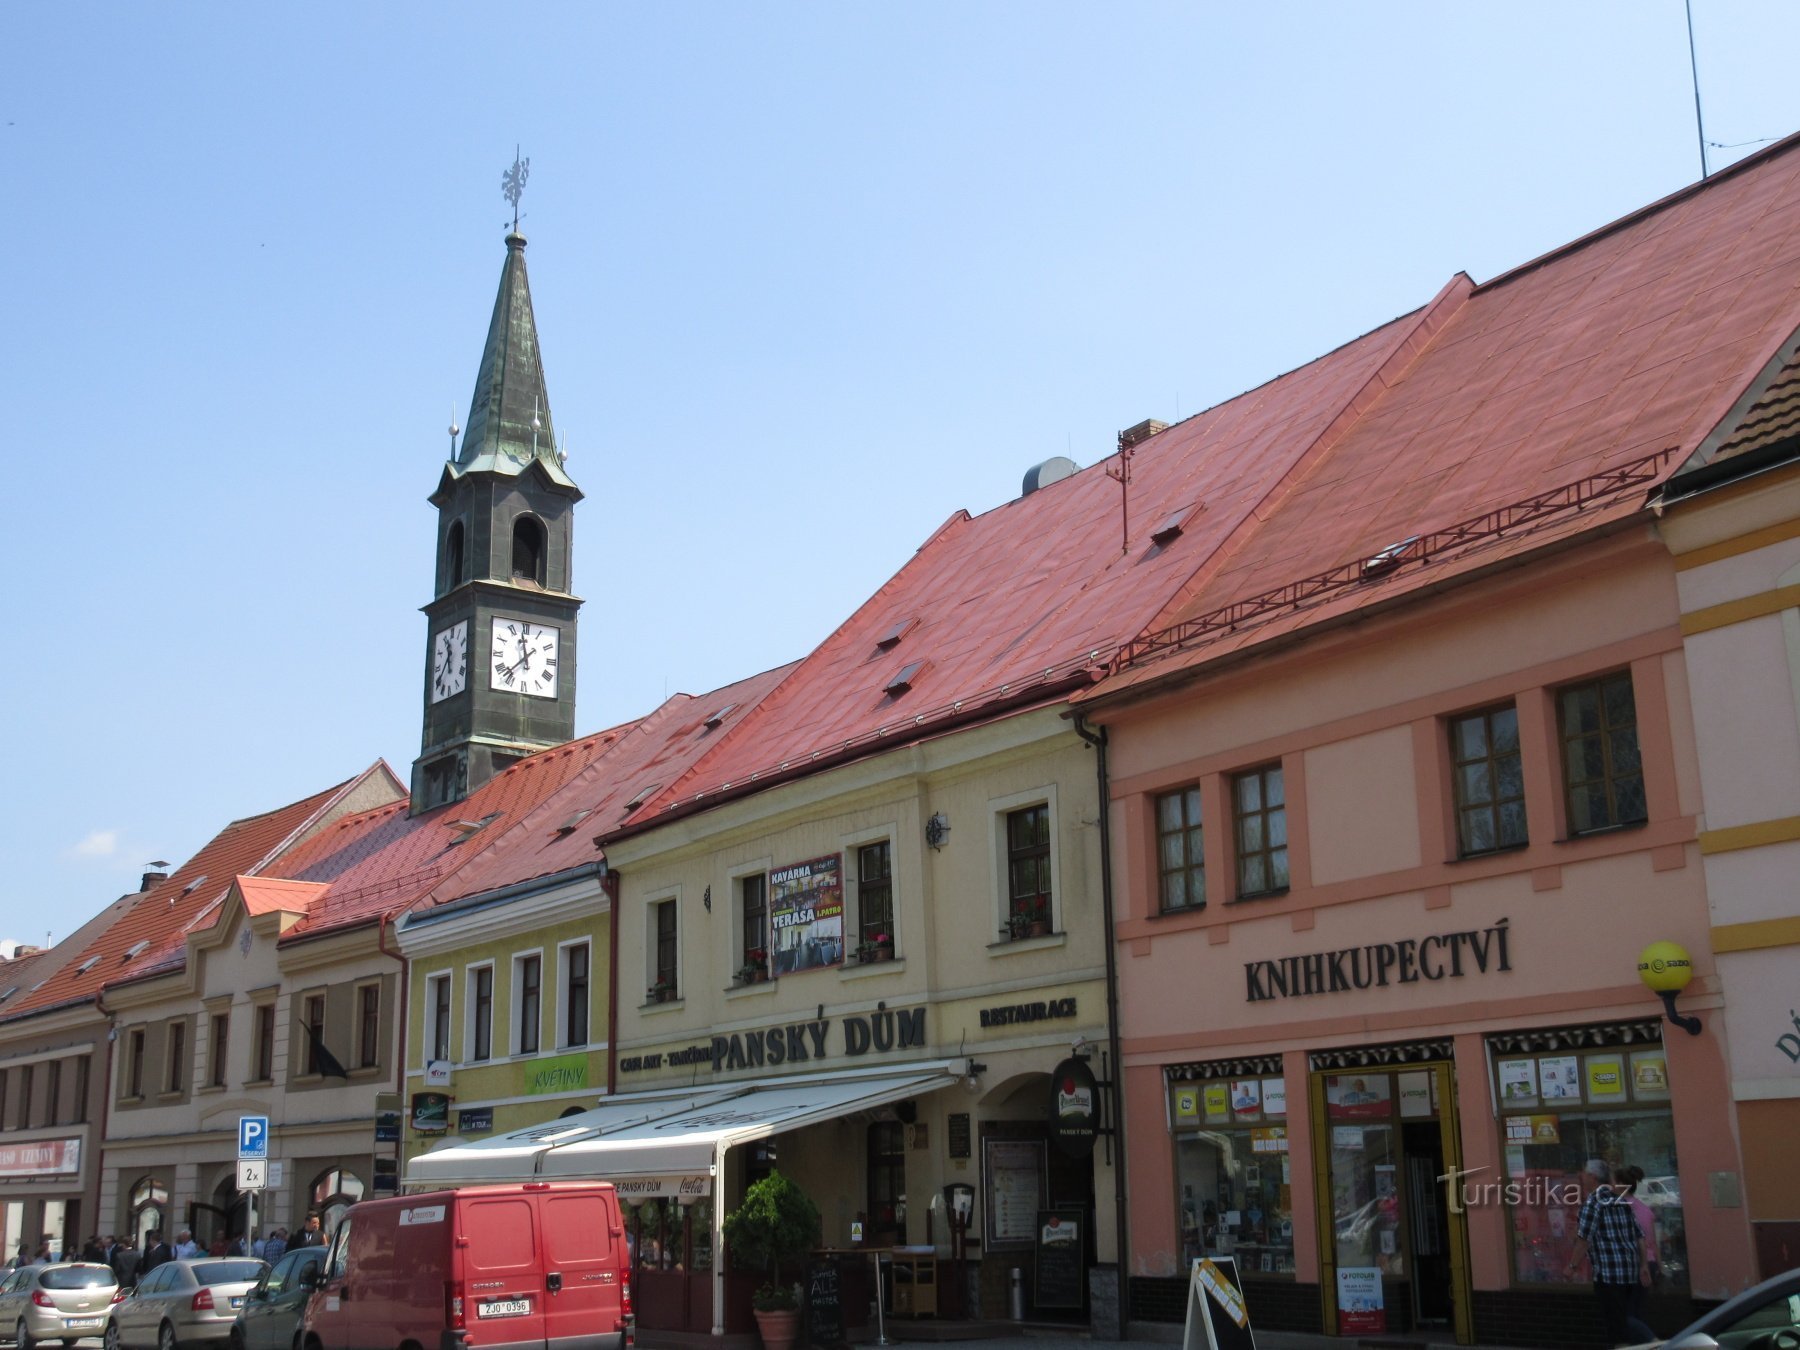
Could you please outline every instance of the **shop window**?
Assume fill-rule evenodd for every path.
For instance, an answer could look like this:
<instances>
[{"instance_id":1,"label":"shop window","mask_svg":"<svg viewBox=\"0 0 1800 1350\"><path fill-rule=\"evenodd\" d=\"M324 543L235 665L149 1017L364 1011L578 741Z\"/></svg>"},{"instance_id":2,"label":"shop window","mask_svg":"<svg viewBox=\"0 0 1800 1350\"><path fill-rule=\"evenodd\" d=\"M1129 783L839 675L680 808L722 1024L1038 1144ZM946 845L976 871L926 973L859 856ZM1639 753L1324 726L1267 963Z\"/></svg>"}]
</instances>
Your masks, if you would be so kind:
<instances>
[{"instance_id":1,"label":"shop window","mask_svg":"<svg viewBox=\"0 0 1800 1350\"><path fill-rule=\"evenodd\" d=\"M1506 1183L1497 1199L1507 1204L1514 1236L1512 1277L1516 1284L1568 1283L1568 1264L1576 1249L1576 1223L1581 1203L1600 1180L1632 1166L1645 1174L1636 1191L1654 1220L1654 1260L1664 1287L1686 1292L1688 1280L1684 1211L1671 1106L1671 1092L1666 1053L1660 1043L1606 1036L1591 1031L1555 1049L1509 1049L1510 1038L1497 1038L1492 1047L1495 1101L1499 1102ZM1465 1198L1481 1199L1482 1191L1465 1183ZM1618 1043L1595 1046L1606 1038Z\"/></svg>"},{"instance_id":2,"label":"shop window","mask_svg":"<svg viewBox=\"0 0 1800 1350\"><path fill-rule=\"evenodd\" d=\"M1292 1170L1309 1164L1289 1155L1285 1080L1277 1075L1211 1079L1171 1083L1171 1119L1174 1123L1178 1221L1184 1264L1206 1256L1233 1256L1245 1276L1294 1278Z\"/></svg>"},{"instance_id":3,"label":"shop window","mask_svg":"<svg viewBox=\"0 0 1800 1350\"><path fill-rule=\"evenodd\" d=\"M1557 697L1570 834L1577 835L1641 823L1648 817L1636 722L1634 693L1630 672L1621 672L1608 677L1559 690Z\"/></svg>"},{"instance_id":4,"label":"shop window","mask_svg":"<svg viewBox=\"0 0 1800 1350\"><path fill-rule=\"evenodd\" d=\"M360 1069L378 1067L380 1056L380 984L372 982L357 987L358 1011L357 1058Z\"/></svg>"},{"instance_id":5,"label":"shop window","mask_svg":"<svg viewBox=\"0 0 1800 1350\"><path fill-rule=\"evenodd\" d=\"M712 1238L712 1197L703 1197L690 1204L681 1204L674 1198L651 1198L636 1202L620 1197L633 1276L666 1272L710 1273L713 1267ZM641 1308L644 1291L639 1287L636 1295Z\"/></svg>"},{"instance_id":6,"label":"shop window","mask_svg":"<svg viewBox=\"0 0 1800 1350\"><path fill-rule=\"evenodd\" d=\"M494 983L494 972L491 964L471 968L468 973L471 1033L467 1040L470 1061L481 1062L491 1059Z\"/></svg>"},{"instance_id":7,"label":"shop window","mask_svg":"<svg viewBox=\"0 0 1800 1350\"><path fill-rule=\"evenodd\" d=\"M1516 706L1509 704L1453 718L1449 725L1457 822L1459 855L1465 857L1526 845L1527 835L1522 766Z\"/></svg>"},{"instance_id":8,"label":"shop window","mask_svg":"<svg viewBox=\"0 0 1800 1350\"><path fill-rule=\"evenodd\" d=\"M1206 900L1200 789L1195 785L1156 796L1155 805L1158 856L1160 909L1164 912L1202 907Z\"/></svg>"},{"instance_id":9,"label":"shop window","mask_svg":"<svg viewBox=\"0 0 1800 1350\"><path fill-rule=\"evenodd\" d=\"M513 1041L515 1054L536 1054L540 1047L542 1011L542 967L541 954L535 952L513 958Z\"/></svg>"},{"instance_id":10,"label":"shop window","mask_svg":"<svg viewBox=\"0 0 1800 1350\"><path fill-rule=\"evenodd\" d=\"M1232 779L1237 885L1239 899L1287 891L1289 884L1288 847L1282 765L1272 764L1238 774Z\"/></svg>"},{"instance_id":11,"label":"shop window","mask_svg":"<svg viewBox=\"0 0 1800 1350\"><path fill-rule=\"evenodd\" d=\"M768 974L768 879L766 873L759 872L738 878L739 942L739 977L742 982L751 982Z\"/></svg>"},{"instance_id":12,"label":"shop window","mask_svg":"<svg viewBox=\"0 0 1800 1350\"><path fill-rule=\"evenodd\" d=\"M427 979L427 1003L430 1020L425 1056L427 1061L449 1060L451 1056L451 1018L452 1014L451 975L446 972L432 975Z\"/></svg>"},{"instance_id":13,"label":"shop window","mask_svg":"<svg viewBox=\"0 0 1800 1350\"><path fill-rule=\"evenodd\" d=\"M675 999L678 989L678 937L676 900L672 898L651 904L651 928L653 945L651 953L652 966L649 993L651 1001L665 1001Z\"/></svg>"},{"instance_id":14,"label":"shop window","mask_svg":"<svg viewBox=\"0 0 1800 1350\"><path fill-rule=\"evenodd\" d=\"M225 1087L229 1033L229 1012L220 1012L211 1015L208 1059L209 1085L215 1087Z\"/></svg>"},{"instance_id":15,"label":"shop window","mask_svg":"<svg viewBox=\"0 0 1800 1350\"><path fill-rule=\"evenodd\" d=\"M559 950L560 973L562 1048L585 1047L589 1038L589 1010L591 945L586 940L562 945Z\"/></svg>"},{"instance_id":16,"label":"shop window","mask_svg":"<svg viewBox=\"0 0 1800 1350\"><path fill-rule=\"evenodd\" d=\"M1052 886L1050 856L1049 806L1038 804L1006 813L1006 836L1008 891L1006 916L1009 936L1016 938L1041 935L1050 932L1052 919Z\"/></svg>"},{"instance_id":17,"label":"shop window","mask_svg":"<svg viewBox=\"0 0 1800 1350\"><path fill-rule=\"evenodd\" d=\"M897 1121L874 1122L867 1128L867 1243L877 1247L897 1245L904 1240L906 1196L904 1126Z\"/></svg>"}]
</instances>

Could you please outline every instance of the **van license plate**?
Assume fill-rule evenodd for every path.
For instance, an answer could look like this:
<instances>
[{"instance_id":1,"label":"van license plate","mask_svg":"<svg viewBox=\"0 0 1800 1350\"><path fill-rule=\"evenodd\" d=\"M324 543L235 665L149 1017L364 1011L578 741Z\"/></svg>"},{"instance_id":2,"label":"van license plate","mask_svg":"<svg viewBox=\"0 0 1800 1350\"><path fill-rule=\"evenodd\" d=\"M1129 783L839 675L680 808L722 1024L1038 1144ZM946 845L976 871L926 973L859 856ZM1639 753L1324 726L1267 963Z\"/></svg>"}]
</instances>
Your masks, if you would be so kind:
<instances>
[{"instance_id":1,"label":"van license plate","mask_svg":"<svg viewBox=\"0 0 1800 1350\"><path fill-rule=\"evenodd\" d=\"M479 1303L477 1308L478 1318L526 1316L531 1311L529 1298L491 1301Z\"/></svg>"}]
</instances>

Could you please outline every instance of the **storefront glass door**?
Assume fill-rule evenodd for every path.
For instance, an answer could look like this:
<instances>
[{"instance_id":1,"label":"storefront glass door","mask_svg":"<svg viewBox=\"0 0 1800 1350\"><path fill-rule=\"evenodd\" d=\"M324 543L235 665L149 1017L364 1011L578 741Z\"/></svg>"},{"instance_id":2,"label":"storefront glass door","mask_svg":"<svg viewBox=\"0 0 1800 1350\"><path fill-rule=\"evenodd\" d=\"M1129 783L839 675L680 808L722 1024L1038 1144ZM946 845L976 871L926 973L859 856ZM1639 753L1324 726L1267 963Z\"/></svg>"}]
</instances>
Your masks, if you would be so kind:
<instances>
[{"instance_id":1,"label":"storefront glass door","mask_svg":"<svg viewBox=\"0 0 1800 1350\"><path fill-rule=\"evenodd\" d=\"M1351 1069L1313 1074L1312 1101L1325 1326L1346 1336L1379 1335L1432 1327L1453 1328L1459 1342L1468 1342L1470 1327L1465 1234L1461 1216L1450 1211L1442 1179L1461 1161L1449 1064L1429 1064L1397 1069Z\"/></svg>"}]
</instances>

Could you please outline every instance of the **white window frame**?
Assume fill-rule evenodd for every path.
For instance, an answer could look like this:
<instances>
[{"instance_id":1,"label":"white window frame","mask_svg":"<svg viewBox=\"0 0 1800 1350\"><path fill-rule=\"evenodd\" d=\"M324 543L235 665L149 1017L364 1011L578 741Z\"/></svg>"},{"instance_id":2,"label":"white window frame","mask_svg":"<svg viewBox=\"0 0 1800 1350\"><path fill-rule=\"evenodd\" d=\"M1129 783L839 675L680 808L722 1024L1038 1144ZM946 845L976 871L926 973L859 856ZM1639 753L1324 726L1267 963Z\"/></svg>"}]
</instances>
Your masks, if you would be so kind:
<instances>
[{"instance_id":1,"label":"white window frame","mask_svg":"<svg viewBox=\"0 0 1800 1350\"><path fill-rule=\"evenodd\" d=\"M729 948L731 964L728 974L733 974L746 963L747 957L743 939L743 911L742 880L749 876L760 874L765 878L765 917L768 913L770 890L767 879L773 868L772 854L739 864L727 870L725 877L725 888L729 897L731 934ZM772 930L765 930L765 951L772 949Z\"/></svg>"},{"instance_id":2,"label":"white window frame","mask_svg":"<svg viewBox=\"0 0 1800 1350\"><path fill-rule=\"evenodd\" d=\"M454 1062L454 1046L456 1035L456 1012L454 970L448 968L428 973L425 978L425 1004L423 1012L424 1029L421 1045L421 1067L437 1060ZM440 983L448 989L449 1016L445 1028L445 1039L450 1043L440 1046L433 1044L436 1031L436 991Z\"/></svg>"},{"instance_id":3,"label":"white window frame","mask_svg":"<svg viewBox=\"0 0 1800 1350\"><path fill-rule=\"evenodd\" d=\"M588 1049L594 1046L594 1004L595 986L594 943L591 936L558 941L556 956L555 1029L554 1045L557 1050ZM577 1042L568 1039L568 1023L570 980L570 954L575 947L585 947L587 951L587 1014L583 1041Z\"/></svg>"},{"instance_id":4,"label":"white window frame","mask_svg":"<svg viewBox=\"0 0 1800 1350\"><path fill-rule=\"evenodd\" d=\"M491 960L470 963L464 971L465 1001L463 1024L463 1063L472 1065L493 1062L496 1057L494 1053L493 1001L497 1001L499 994L495 961ZM486 969L494 979L493 998L490 1002L488 1034L488 1057L480 1060L474 1058L477 1041L475 1022L477 1003L474 986L478 973Z\"/></svg>"},{"instance_id":5,"label":"white window frame","mask_svg":"<svg viewBox=\"0 0 1800 1350\"><path fill-rule=\"evenodd\" d=\"M990 832L991 913L989 945L994 945L1002 931L1008 928L1009 904L1009 846L1007 818L1012 812L1038 805L1047 806L1049 834L1049 859L1051 874L1050 924L1053 935L1064 931L1064 885L1060 867L1060 815L1057 786L1053 783L987 801Z\"/></svg>"},{"instance_id":6,"label":"white window frame","mask_svg":"<svg viewBox=\"0 0 1800 1350\"><path fill-rule=\"evenodd\" d=\"M540 947L512 953L510 973L508 1042L510 1054L514 1056L541 1054L545 1047L543 1028L546 976L544 949ZM522 968L525 962L535 957L538 962L538 1001L536 1050L527 1051L523 1047L524 1020L522 1007L524 991Z\"/></svg>"}]
</instances>

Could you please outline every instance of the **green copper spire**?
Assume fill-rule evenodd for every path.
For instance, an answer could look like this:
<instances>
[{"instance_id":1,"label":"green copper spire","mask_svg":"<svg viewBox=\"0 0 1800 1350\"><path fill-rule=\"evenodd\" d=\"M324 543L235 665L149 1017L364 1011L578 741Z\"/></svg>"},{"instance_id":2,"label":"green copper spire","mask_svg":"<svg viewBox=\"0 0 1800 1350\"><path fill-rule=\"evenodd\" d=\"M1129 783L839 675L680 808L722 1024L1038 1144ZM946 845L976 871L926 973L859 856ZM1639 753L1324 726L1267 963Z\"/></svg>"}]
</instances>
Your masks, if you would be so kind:
<instances>
[{"instance_id":1,"label":"green copper spire","mask_svg":"<svg viewBox=\"0 0 1800 1350\"><path fill-rule=\"evenodd\" d=\"M458 476L471 471L518 473L535 460L561 485L574 486L562 469L548 401L524 257L526 240L515 231L506 236L507 253L461 446L452 472Z\"/></svg>"}]
</instances>

